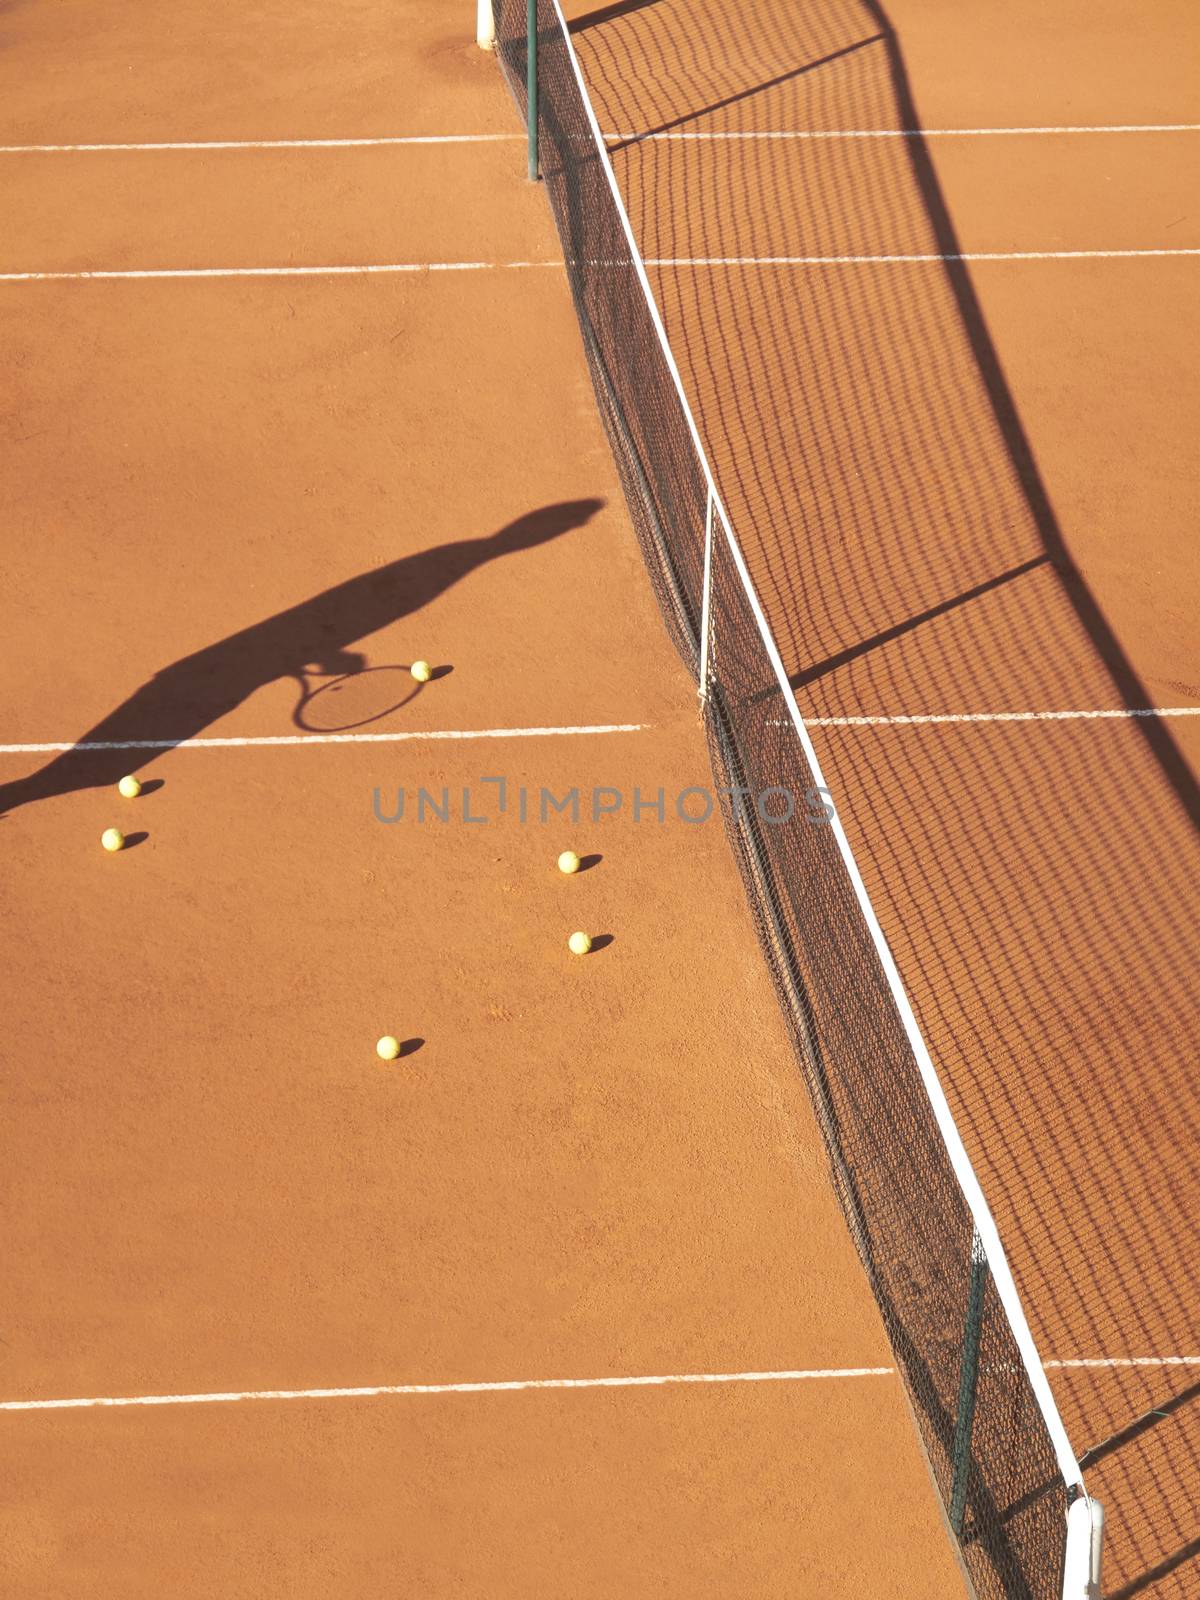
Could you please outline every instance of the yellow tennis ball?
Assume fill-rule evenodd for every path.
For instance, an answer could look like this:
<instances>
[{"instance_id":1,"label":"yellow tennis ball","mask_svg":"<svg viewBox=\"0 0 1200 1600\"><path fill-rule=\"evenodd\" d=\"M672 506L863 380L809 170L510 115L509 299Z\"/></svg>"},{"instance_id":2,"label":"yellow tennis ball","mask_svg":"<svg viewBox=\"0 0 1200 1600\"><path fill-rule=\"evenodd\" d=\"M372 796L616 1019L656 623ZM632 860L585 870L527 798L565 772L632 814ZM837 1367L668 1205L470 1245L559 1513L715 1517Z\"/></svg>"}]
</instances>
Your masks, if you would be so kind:
<instances>
[{"instance_id":1,"label":"yellow tennis ball","mask_svg":"<svg viewBox=\"0 0 1200 1600\"><path fill-rule=\"evenodd\" d=\"M592 939L586 932L576 931L570 935L568 942L569 949L576 955L582 955L588 953L592 948Z\"/></svg>"},{"instance_id":2,"label":"yellow tennis ball","mask_svg":"<svg viewBox=\"0 0 1200 1600\"><path fill-rule=\"evenodd\" d=\"M128 775L121 778L117 786L120 794L124 797L130 799L138 797L141 793L142 787L140 780L136 776Z\"/></svg>"},{"instance_id":3,"label":"yellow tennis ball","mask_svg":"<svg viewBox=\"0 0 1200 1600\"><path fill-rule=\"evenodd\" d=\"M109 828L102 833L101 842L103 847L106 851L113 852L119 851L124 847L125 838L121 830L114 828Z\"/></svg>"},{"instance_id":4,"label":"yellow tennis ball","mask_svg":"<svg viewBox=\"0 0 1200 1600\"><path fill-rule=\"evenodd\" d=\"M418 660L412 664L410 669L411 675L417 682L422 683L428 682L433 674L430 664L423 660Z\"/></svg>"},{"instance_id":5,"label":"yellow tennis ball","mask_svg":"<svg viewBox=\"0 0 1200 1600\"><path fill-rule=\"evenodd\" d=\"M581 859L578 854L570 850L561 853L558 858L557 863L559 870L565 874L573 874L579 871L581 864Z\"/></svg>"},{"instance_id":6,"label":"yellow tennis ball","mask_svg":"<svg viewBox=\"0 0 1200 1600\"><path fill-rule=\"evenodd\" d=\"M388 1035L380 1038L377 1043L376 1050L380 1058L386 1061L392 1061L398 1058L401 1048L399 1040L393 1036Z\"/></svg>"}]
</instances>

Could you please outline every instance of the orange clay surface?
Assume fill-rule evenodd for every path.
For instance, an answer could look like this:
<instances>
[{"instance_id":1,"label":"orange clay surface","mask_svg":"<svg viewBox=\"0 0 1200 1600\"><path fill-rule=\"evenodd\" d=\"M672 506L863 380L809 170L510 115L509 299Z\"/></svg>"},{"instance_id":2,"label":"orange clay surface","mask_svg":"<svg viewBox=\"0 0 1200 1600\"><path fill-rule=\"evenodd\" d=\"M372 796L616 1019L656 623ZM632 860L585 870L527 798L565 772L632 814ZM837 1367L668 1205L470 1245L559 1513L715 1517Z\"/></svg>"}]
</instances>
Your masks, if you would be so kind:
<instances>
[{"instance_id":1,"label":"orange clay surface","mask_svg":"<svg viewBox=\"0 0 1200 1600\"><path fill-rule=\"evenodd\" d=\"M1095 5L760 0L596 9L579 0L577 46L605 128L624 136L612 158L647 258L931 255L933 261L651 270L730 512L806 717L882 721L813 726L819 755L997 1220L1044 1360L1115 1363L1049 1373L1087 1484L1106 1506L1105 1595L1184 1600L1200 1591L1200 1548L1192 1509L1200 1500L1200 1078L1197 1074L1200 685L1195 441L1199 419L1196 256L986 261L938 259L980 253L1192 249L1200 247L1198 132L947 136L944 130L1196 123L1197 13L1181 0ZM905 138L627 140L655 129L681 134L889 130ZM913 715L1148 711L1170 714L1072 720L900 723Z\"/></svg>"},{"instance_id":2,"label":"orange clay surface","mask_svg":"<svg viewBox=\"0 0 1200 1600\"><path fill-rule=\"evenodd\" d=\"M629 723L631 733L467 740L0 754L5 960L0 1398L6 1401L657 1374L891 1367L879 1320L841 1220L720 826L632 817L632 795L710 781L690 684L659 623L595 410L561 269L412 278L2 283L4 745L296 737L301 726L388 734ZM782 1382L0 1412L0 1589L15 1597L677 1597L782 1595L947 1600L962 1588L895 1374ZM473 49L467 5L215 5L198 10L114 3L4 9L0 69L6 144L515 130L495 63ZM559 257L547 211L513 143L374 151L0 155L5 270ZM518 790L622 789L619 817L520 823ZM450 792L454 821L415 820L418 787ZM574 927L606 936L586 960L565 951ZM553 865L565 845L595 859L573 880ZM440 670L418 693L404 669L419 656ZM131 848L106 856L98 838L118 824ZM112 787L130 769L147 784L135 802ZM390 1031L405 1047L391 1066L373 1048ZM462 822L463 787L490 823ZM509 780L502 819L487 775Z\"/></svg>"}]
</instances>

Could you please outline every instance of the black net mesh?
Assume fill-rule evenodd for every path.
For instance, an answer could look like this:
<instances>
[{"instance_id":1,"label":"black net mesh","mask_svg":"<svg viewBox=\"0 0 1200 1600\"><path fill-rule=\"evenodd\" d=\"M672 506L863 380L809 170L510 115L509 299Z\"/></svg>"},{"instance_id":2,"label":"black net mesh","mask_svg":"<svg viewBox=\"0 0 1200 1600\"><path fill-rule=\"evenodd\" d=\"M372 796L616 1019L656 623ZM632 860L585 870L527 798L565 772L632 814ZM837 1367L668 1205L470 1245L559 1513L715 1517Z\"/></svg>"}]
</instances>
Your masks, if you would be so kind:
<instances>
[{"instance_id":1,"label":"black net mesh","mask_svg":"<svg viewBox=\"0 0 1200 1600\"><path fill-rule=\"evenodd\" d=\"M561 238L597 400L664 617L676 645L692 669L697 669L706 486L675 386L660 344L571 68L565 37L550 6L539 5L539 118L541 170ZM524 115L526 74L525 0L493 0L497 21L497 52Z\"/></svg>"},{"instance_id":2,"label":"black net mesh","mask_svg":"<svg viewBox=\"0 0 1200 1600\"><path fill-rule=\"evenodd\" d=\"M839 1199L883 1316L939 1492L949 1509L954 1476L953 1446L971 1273L973 1221L952 1167L894 1000L784 699L729 546L719 530L713 540L706 726L727 825L759 936L824 1138ZM707 486L599 153L559 19L551 0L539 0L539 129L542 172L560 235L595 390L644 555L669 631L691 669L698 672ZM1067 1487L1008 1321L989 1276L984 1295L976 1401L960 1545L978 1595L1047 1600L1061 1592ZM498 53L519 105L525 110L526 0L495 0Z\"/></svg>"}]
</instances>

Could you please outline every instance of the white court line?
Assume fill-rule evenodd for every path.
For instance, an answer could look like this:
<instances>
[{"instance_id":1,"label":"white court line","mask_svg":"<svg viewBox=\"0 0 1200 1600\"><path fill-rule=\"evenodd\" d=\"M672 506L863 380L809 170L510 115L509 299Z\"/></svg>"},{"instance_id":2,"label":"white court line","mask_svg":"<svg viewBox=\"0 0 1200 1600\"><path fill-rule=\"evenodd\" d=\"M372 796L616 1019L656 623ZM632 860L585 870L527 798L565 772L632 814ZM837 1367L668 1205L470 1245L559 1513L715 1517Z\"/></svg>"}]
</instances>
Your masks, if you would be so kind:
<instances>
[{"instance_id":1,"label":"white court line","mask_svg":"<svg viewBox=\"0 0 1200 1600\"><path fill-rule=\"evenodd\" d=\"M782 140L860 140L1053 135L1115 135L1192 132L1200 131L1200 124L1132 124L947 128L911 130L890 128L872 129L728 131L684 131L605 133L606 142ZM525 133L475 133L333 138L234 139L230 140L51 143L0 146L0 154L143 152L361 148L474 144L525 141Z\"/></svg>"},{"instance_id":2,"label":"white court line","mask_svg":"<svg viewBox=\"0 0 1200 1600\"><path fill-rule=\"evenodd\" d=\"M612 134L604 134L606 142L692 141L696 142L749 141L819 141L1068 135L1133 134L1199 132L1200 124L1134 124L1130 125L1079 125L900 129L891 128L871 129L725 131L672 131Z\"/></svg>"},{"instance_id":3,"label":"white court line","mask_svg":"<svg viewBox=\"0 0 1200 1600\"><path fill-rule=\"evenodd\" d=\"M108 142L12 145L0 145L0 154L138 152L280 149L370 148L375 147L472 144L526 141L525 133L480 133L336 138L304 138L253 140L131 142Z\"/></svg>"},{"instance_id":4,"label":"white court line","mask_svg":"<svg viewBox=\"0 0 1200 1600\"><path fill-rule=\"evenodd\" d=\"M614 734L648 730L652 724L612 724L604 725L526 727L457 730L402 731L378 733L338 733L271 736L193 738L176 741L165 739L147 740L19 743L0 745L0 754L25 754L96 750L168 750L206 748L253 747L348 743L395 743L413 741L443 741Z\"/></svg>"},{"instance_id":5,"label":"white court line","mask_svg":"<svg viewBox=\"0 0 1200 1600\"><path fill-rule=\"evenodd\" d=\"M1200 1356L1171 1356L1161 1357L1048 1360L1043 1365L1048 1369L1144 1368L1179 1367L1200 1367Z\"/></svg>"},{"instance_id":6,"label":"white court line","mask_svg":"<svg viewBox=\"0 0 1200 1600\"><path fill-rule=\"evenodd\" d=\"M0 1411L17 1411L226 1403L269 1400L307 1400L575 1389L621 1388L742 1383L784 1382L894 1375L891 1367L858 1368L595 1378L497 1381L288 1390L264 1390L133 1396L10 1401L0 1402Z\"/></svg>"},{"instance_id":7,"label":"white court line","mask_svg":"<svg viewBox=\"0 0 1200 1600\"><path fill-rule=\"evenodd\" d=\"M228 268L123 269L0 272L0 282L327 277L523 270L540 268L563 269L563 261L479 261ZM1134 249L990 252L821 256L647 258L644 265L659 268L837 266L887 264L932 264L952 262L1005 262L1126 259L1200 256L1200 247ZM627 267L629 262L617 259L611 263L590 260L587 265Z\"/></svg>"},{"instance_id":8,"label":"white court line","mask_svg":"<svg viewBox=\"0 0 1200 1600\"><path fill-rule=\"evenodd\" d=\"M885 716L855 715L824 717L804 717L806 725L827 727L1019 722L1087 720L1109 720L1200 716L1200 707L1159 707L1092 710L1035 711L982 713L890 715Z\"/></svg>"},{"instance_id":9,"label":"white court line","mask_svg":"<svg viewBox=\"0 0 1200 1600\"><path fill-rule=\"evenodd\" d=\"M999 261L1003 262L1200 256L1200 247L1156 248L1141 249L1107 249L1040 251L975 251L944 253L709 257L693 258L645 258L645 266L659 268L824 266Z\"/></svg>"},{"instance_id":10,"label":"white court line","mask_svg":"<svg viewBox=\"0 0 1200 1600\"><path fill-rule=\"evenodd\" d=\"M129 1396L0 1401L0 1412L209 1404L266 1401L318 1400L536 1391L813 1381L896 1375L896 1368L886 1366L837 1369L808 1369L725 1373L498 1381L184 1393ZM1042 1363L1048 1369L1200 1366L1200 1356L1059 1360Z\"/></svg>"},{"instance_id":11,"label":"white court line","mask_svg":"<svg viewBox=\"0 0 1200 1600\"><path fill-rule=\"evenodd\" d=\"M119 269L59 271L0 272L0 282L88 280L311 277L419 274L548 268L564 269L563 261L517 261L496 262L482 261L385 263L379 264L221 268L139 269Z\"/></svg>"}]
</instances>

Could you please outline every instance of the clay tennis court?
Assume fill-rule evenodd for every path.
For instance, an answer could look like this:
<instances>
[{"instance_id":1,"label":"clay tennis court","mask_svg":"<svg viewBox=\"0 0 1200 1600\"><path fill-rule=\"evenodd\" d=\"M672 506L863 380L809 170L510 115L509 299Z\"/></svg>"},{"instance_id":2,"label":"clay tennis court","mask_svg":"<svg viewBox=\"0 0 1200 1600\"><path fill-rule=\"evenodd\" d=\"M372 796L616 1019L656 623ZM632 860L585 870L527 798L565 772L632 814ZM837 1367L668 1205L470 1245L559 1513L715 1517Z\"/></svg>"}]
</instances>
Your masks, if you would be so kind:
<instances>
[{"instance_id":1,"label":"clay tennis court","mask_svg":"<svg viewBox=\"0 0 1200 1600\"><path fill-rule=\"evenodd\" d=\"M8 403L3 793L6 870L6 1308L0 1335L6 1595L753 1594L798 1582L822 1592L954 1595L959 1583L881 1328L835 1205L721 829L633 815L633 798L710 782L692 685L664 638L591 395L555 238L493 61L474 48L470 16L427 5L339 14L240 7L150 17L143 6L5 13L6 145L496 134L496 142L335 147L6 152L9 273L537 260L537 271L341 276L7 280L0 287ZM539 795L603 787L626 796L619 816L539 819ZM413 815L421 787L454 808L446 821ZM598 936L588 959L566 952L576 926ZM566 845L586 855L577 879L554 869ZM130 847L106 856L98 838L116 824ZM407 667L422 656L436 673L418 692ZM113 787L130 770L146 785L134 802ZM390 1066L374 1050L388 1031L404 1046Z\"/></svg>"},{"instance_id":2,"label":"clay tennis court","mask_svg":"<svg viewBox=\"0 0 1200 1600\"><path fill-rule=\"evenodd\" d=\"M963 1589L880 1319L845 1227L720 822L684 823L673 798L712 781L691 678L664 635L589 383L559 246L496 63L472 44L469 7L212 8L201 17L117 5L4 13L0 334L7 385L5 668L0 790L7 876L7 1306L0 1337L6 1491L0 1566L12 1594L955 1595ZM971 140L808 146L641 139L648 132L913 126L905 82L927 127L1049 126L1079 124L1186 124L1189 18L1165 5L1154 34L1128 15L1040 23L1034 73L1012 17L834 5L727 10L660 3L567 9L646 257L928 254L933 262L835 279L798 268L650 266L671 335L781 650L1006 1246L1073 1445L1109 1517L1105 1594L1185 1595L1195 1566L1194 789L1194 375L1185 338L1197 244L1185 201L1195 130ZM950 219L963 253L1059 252L1052 261L945 264ZM118 823L132 847L106 856L99 833ZM566 952L574 927L599 936L586 959ZM580 821L541 807L578 789ZM578 878L554 869L564 846L586 855ZM619 811L592 819L594 792L622 795ZM135 802L113 788L132 769L146 786Z\"/></svg>"}]
</instances>

